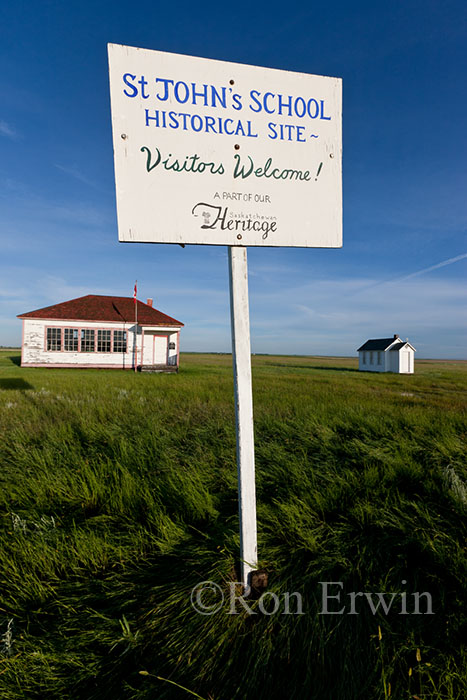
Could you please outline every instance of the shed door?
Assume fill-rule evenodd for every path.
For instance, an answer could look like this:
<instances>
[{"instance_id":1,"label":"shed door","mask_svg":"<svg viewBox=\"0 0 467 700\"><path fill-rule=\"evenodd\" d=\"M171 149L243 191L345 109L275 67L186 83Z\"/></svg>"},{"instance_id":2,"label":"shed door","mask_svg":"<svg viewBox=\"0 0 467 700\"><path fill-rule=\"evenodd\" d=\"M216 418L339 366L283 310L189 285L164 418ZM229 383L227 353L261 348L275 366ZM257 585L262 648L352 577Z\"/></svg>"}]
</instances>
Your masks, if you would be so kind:
<instances>
[{"instance_id":1,"label":"shed door","mask_svg":"<svg viewBox=\"0 0 467 700\"><path fill-rule=\"evenodd\" d=\"M410 372L409 358L410 356L408 352L404 351L400 353L400 364L401 362L400 371L402 373L406 373Z\"/></svg>"}]
</instances>

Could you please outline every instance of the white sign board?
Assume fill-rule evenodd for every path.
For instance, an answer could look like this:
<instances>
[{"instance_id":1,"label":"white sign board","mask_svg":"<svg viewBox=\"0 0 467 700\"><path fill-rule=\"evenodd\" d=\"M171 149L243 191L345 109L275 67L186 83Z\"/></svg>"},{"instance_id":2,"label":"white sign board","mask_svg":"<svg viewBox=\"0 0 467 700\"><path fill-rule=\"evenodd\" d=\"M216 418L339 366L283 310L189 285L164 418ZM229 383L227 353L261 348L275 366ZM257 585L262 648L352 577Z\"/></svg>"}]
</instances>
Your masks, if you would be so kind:
<instances>
[{"instance_id":1,"label":"white sign board","mask_svg":"<svg viewBox=\"0 0 467 700\"><path fill-rule=\"evenodd\" d=\"M342 247L342 79L303 74L109 44L110 79L119 236L120 241L258 246Z\"/></svg>"}]
</instances>

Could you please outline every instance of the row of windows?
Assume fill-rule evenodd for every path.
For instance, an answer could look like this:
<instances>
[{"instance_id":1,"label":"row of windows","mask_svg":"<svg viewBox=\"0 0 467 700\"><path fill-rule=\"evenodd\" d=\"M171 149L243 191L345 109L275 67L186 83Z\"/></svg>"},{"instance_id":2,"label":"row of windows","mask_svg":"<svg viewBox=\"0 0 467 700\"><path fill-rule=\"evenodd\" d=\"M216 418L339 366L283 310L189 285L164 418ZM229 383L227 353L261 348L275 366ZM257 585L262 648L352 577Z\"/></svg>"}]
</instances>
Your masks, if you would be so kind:
<instances>
[{"instance_id":1,"label":"row of windows","mask_svg":"<svg viewBox=\"0 0 467 700\"><path fill-rule=\"evenodd\" d=\"M47 351L59 351L63 350L73 352L102 352L127 353L127 331L123 330L84 329L70 328L47 328L46 345Z\"/></svg>"},{"instance_id":2,"label":"row of windows","mask_svg":"<svg viewBox=\"0 0 467 700\"><path fill-rule=\"evenodd\" d=\"M374 364L381 365L382 363L382 352L378 351L379 352L375 352L371 351L367 352L364 351L362 354L362 362L363 364L367 364L367 357L368 359L368 364ZM375 358L375 363L374 361Z\"/></svg>"}]
</instances>

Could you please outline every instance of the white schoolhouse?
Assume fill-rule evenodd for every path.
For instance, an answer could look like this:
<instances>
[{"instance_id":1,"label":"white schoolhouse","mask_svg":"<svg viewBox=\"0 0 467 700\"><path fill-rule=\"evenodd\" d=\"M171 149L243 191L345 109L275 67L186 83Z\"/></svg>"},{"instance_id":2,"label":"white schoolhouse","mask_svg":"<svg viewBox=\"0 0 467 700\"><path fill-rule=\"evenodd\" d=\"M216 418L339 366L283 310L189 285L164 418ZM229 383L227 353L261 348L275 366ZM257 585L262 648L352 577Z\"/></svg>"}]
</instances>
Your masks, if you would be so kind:
<instances>
[{"instance_id":1,"label":"white schoolhouse","mask_svg":"<svg viewBox=\"0 0 467 700\"><path fill-rule=\"evenodd\" d=\"M359 357L359 370L363 371L384 372L411 374L414 372L414 355L415 349L408 341L402 341L396 333L392 338L376 339L369 339L358 349Z\"/></svg>"},{"instance_id":2,"label":"white schoolhouse","mask_svg":"<svg viewBox=\"0 0 467 700\"><path fill-rule=\"evenodd\" d=\"M137 369L152 371L178 371L179 361L180 331L184 324L154 308L150 298L146 303L125 297L88 295L19 315L23 324L21 358L21 367L86 368Z\"/></svg>"}]
</instances>

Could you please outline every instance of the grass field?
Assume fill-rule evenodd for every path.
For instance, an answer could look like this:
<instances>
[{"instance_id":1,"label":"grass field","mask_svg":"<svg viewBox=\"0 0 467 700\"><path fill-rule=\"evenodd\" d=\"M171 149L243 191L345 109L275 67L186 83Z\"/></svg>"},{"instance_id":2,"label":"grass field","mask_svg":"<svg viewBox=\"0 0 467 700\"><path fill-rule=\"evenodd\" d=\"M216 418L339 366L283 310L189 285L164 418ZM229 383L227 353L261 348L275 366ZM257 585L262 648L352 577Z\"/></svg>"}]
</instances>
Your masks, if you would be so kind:
<instances>
[{"instance_id":1,"label":"grass field","mask_svg":"<svg viewBox=\"0 0 467 700\"><path fill-rule=\"evenodd\" d=\"M189 603L192 587L208 579L226 591L238 575L238 532L233 385L230 355L182 355L179 375L146 375L115 371L20 369L17 351L0 351L0 476L1 480L0 697L4 700L45 698L49 700L144 700L198 697L217 700L335 700L378 699L463 700L467 695L465 641L467 469L466 428L467 362L416 361L415 376L359 373L354 359L253 356L259 552L261 565L269 571L269 592L300 592L304 615L266 614L273 610L250 600L254 615L241 608L232 616L225 607L212 616L198 614ZM365 596L358 597L355 614L349 614L350 592L397 593L397 607L373 613ZM323 615L322 582L340 582L341 601L331 598L328 609L345 613ZM434 615L425 614L427 597L420 599L420 614L412 614L416 592L429 592ZM409 614L401 614L401 600L408 601Z\"/></svg>"}]
</instances>

